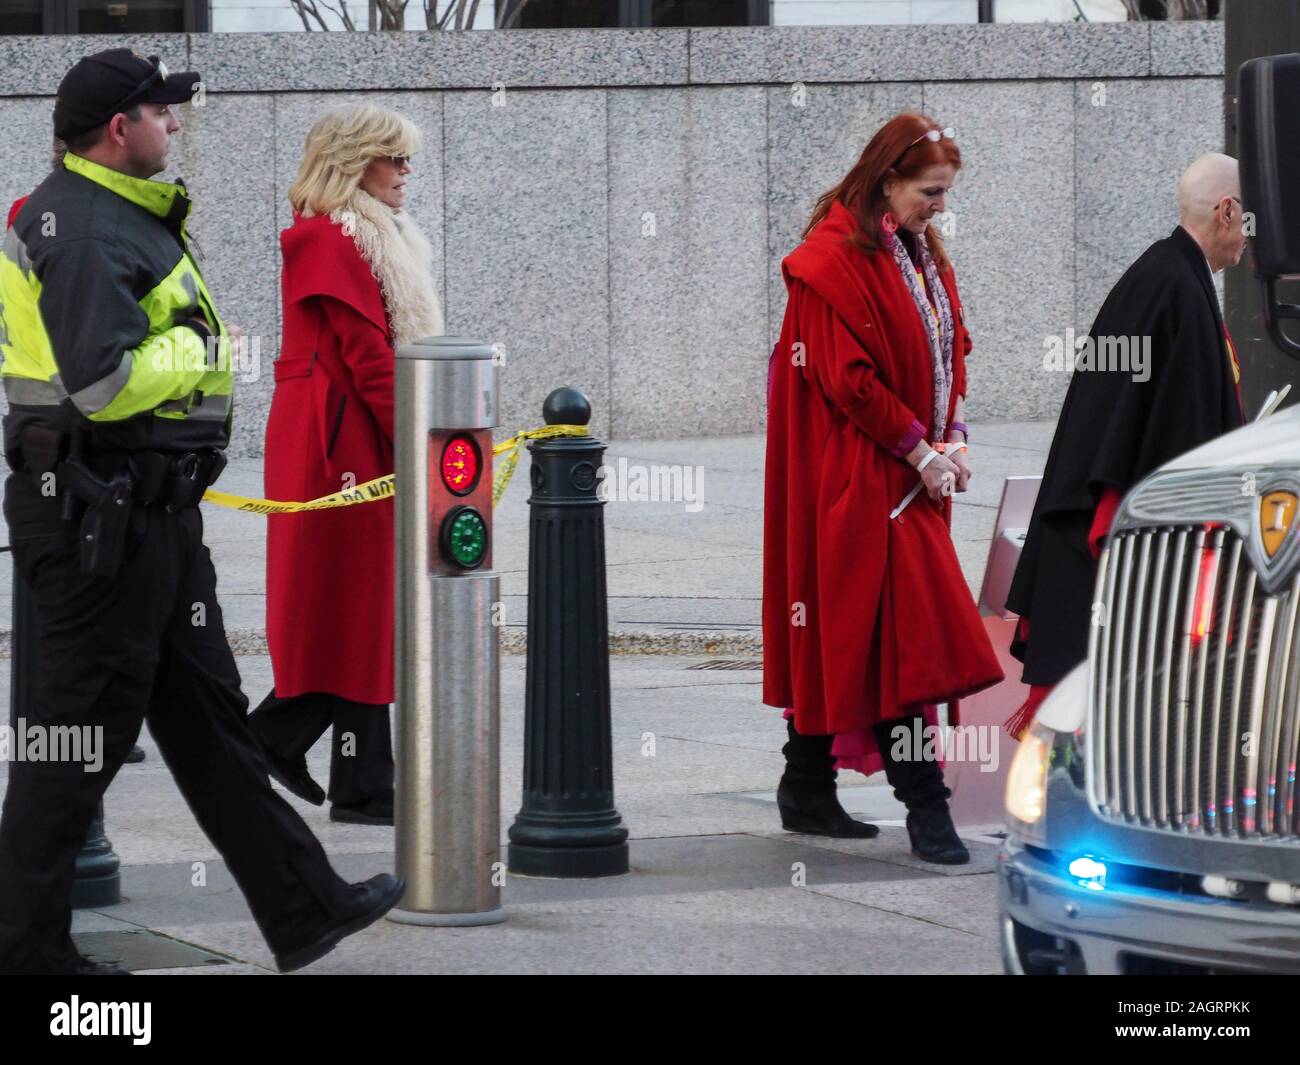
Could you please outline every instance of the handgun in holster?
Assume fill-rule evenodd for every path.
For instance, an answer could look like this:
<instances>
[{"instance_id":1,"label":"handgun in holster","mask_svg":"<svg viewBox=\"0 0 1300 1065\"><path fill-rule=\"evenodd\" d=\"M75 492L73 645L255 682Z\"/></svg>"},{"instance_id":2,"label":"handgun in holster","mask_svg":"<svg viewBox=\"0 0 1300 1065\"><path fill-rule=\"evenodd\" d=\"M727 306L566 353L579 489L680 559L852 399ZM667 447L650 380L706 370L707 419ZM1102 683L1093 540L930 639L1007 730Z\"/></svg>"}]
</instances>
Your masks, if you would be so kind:
<instances>
[{"instance_id":1,"label":"handgun in holster","mask_svg":"<svg viewBox=\"0 0 1300 1065\"><path fill-rule=\"evenodd\" d=\"M98 477L84 460L84 448L74 439L72 454L59 466L58 477L60 485L67 489L64 499L64 516L66 520L75 520L76 510L84 508L79 527L80 567L83 573L91 576L111 578L117 577L124 559L132 509L133 483L129 471L123 466L107 482ZM72 500L80 501L81 508Z\"/></svg>"}]
</instances>

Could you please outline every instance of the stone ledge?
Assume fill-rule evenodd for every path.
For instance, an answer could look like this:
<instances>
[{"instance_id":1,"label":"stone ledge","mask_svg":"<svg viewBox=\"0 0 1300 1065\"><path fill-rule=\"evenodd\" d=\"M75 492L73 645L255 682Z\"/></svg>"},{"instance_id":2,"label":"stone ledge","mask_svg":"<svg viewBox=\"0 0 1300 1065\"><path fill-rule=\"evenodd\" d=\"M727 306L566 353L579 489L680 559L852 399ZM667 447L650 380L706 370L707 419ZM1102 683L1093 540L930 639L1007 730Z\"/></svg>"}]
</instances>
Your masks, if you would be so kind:
<instances>
[{"instance_id":1,"label":"stone ledge","mask_svg":"<svg viewBox=\"0 0 1300 1065\"><path fill-rule=\"evenodd\" d=\"M212 92L231 92L423 89L557 87L640 86L682 84L687 80L687 30L592 30L366 33L199 34L192 37L192 61Z\"/></svg>"},{"instance_id":2,"label":"stone ledge","mask_svg":"<svg viewBox=\"0 0 1300 1065\"><path fill-rule=\"evenodd\" d=\"M1009 24L1003 25L864 26L699 29L691 32L691 83L704 84L744 82L805 83L935 82L1149 76L1151 28L1145 24ZM1177 65L1172 52L1168 64Z\"/></svg>"},{"instance_id":3,"label":"stone ledge","mask_svg":"<svg viewBox=\"0 0 1300 1065\"><path fill-rule=\"evenodd\" d=\"M1169 24L1151 35L1151 75L1159 77L1212 76L1222 77L1225 73L1225 49L1224 26L1223 21L1200 21Z\"/></svg>"},{"instance_id":4,"label":"stone ledge","mask_svg":"<svg viewBox=\"0 0 1300 1065\"><path fill-rule=\"evenodd\" d=\"M118 35L84 35L0 36L0 97L27 96L54 96L60 81L75 62L83 56L111 48L128 47L144 55L159 55L171 70L188 70L189 34Z\"/></svg>"},{"instance_id":5,"label":"stone ledge","mask_svg":"<svg viewBox=\"0 0 1300 1065\"><path fill-rule=\"evenodd\" d=\"M731 84L844 83L1221 76L1224 71L1222 22L1162 24L1031 24L884 26L806 26L675 29L495 31L451 33L227 33L144 35L65 35L0 37L0 97L52 96L62 75L79 57L104 48L123 46L161 56L176 69L197 69L212 92L329 91L562 87L605 87Z\"/></svg>"}]
</instances>

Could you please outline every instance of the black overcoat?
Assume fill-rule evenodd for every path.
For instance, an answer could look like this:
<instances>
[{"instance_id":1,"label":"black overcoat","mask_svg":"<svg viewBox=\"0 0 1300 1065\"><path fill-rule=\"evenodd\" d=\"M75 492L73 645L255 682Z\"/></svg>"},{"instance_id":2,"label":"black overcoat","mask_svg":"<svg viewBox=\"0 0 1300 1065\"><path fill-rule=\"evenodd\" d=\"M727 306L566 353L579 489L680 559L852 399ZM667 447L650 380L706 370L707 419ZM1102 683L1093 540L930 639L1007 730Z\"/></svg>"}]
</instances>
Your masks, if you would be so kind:
<instances>
[{"instance_id":1,"label":"black overcoat","mask_svg":"<svg viewBox=\"0 0 1300 1065\"><path fill-rule=\"evenodd\" d=\"M1243 424L1243 416L1221 315L1208 263L1197 242L1181 226L1146 250L1112 288L1091 329L1093 369L1075 369L1057 426L1024 548L1008 597L1008 608L1029 621L1029 639L1013 641L1012 653L1024 663L1023 679L1026 684L1054 684L1086 657L1096 567L1087 540L1099 499L1108 485L1125 492L1162 464ZM1109 344L1108 369L1099 369L1102 338L1129 338L1129 349L1149 338L1149 359L1138 373L1131 352L1128 372L1113 367L1120 346Z\"/></svg>"}]
</instances>

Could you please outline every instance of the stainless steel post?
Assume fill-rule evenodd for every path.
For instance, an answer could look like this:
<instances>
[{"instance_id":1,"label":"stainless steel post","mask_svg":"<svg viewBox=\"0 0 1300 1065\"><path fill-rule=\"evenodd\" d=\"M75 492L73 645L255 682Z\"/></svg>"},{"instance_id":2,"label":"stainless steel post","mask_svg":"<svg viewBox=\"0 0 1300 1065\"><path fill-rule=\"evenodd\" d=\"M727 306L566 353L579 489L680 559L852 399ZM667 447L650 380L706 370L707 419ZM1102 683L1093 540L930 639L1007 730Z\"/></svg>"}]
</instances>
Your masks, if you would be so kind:
<instances>
[{"instance_id":1,"label":"stainless steel post","mask_svg":"<svg viewBox=\"0 0 1300 1065\"><path fill-rule=\"evenodd\" d=\"M499 653L493 606L499 601L498 577L491 569L492 427L498 424L497 370L491 345L465 338L439 336L397 348L395 436L396 500L396 866L408 889L388 918L397 922L430 925L496 924L507 917L500 904L499 747Z\"/></svg>"}]
</instances>

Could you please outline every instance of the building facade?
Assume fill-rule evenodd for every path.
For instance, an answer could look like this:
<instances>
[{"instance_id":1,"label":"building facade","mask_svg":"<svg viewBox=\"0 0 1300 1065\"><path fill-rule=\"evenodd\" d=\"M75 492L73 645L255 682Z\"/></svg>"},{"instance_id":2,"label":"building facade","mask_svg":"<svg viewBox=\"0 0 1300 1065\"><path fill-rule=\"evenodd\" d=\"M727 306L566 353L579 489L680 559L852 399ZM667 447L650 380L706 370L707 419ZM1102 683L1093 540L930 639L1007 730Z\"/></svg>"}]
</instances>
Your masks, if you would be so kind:
<instances>
[{"instance_id":1,"label":"building facade","mask_svg":"<svg viewBox=\"0 0 1300 1065\"><path fill-rule=\"evenodd\" d=\"M408 209L432 239L449 331L501 345L503 427L536 425L544 396L563 383L591 396L596 434L614 440L759 432L764 424L766 366L786 303L779 262L796 244L817 196L844 174L875 129L900 109L921 109L956 129L964 160L946 232L973 337L968 413L974 422L1054 417L1069 377L1044 367L1045 342L1087 330L1105 293L1140 250L1176 224L1176 177L1198 154L1223 147L1223 23L690 28L442 34L366 33L208 33L134 36L131 46L203 72L205 99L185 109L169 176L184 176L196 200L191 229L205 250L204 274L227 318L260 340L259 359L237 376L235 453L260 452L280 330L278 233L291 222L287 196L310 124L326 109L368 100L398 109L416 122L425 140L410 182ZM112 37L0 37L0 127L6 131L0 206L30 191L49 169L51 97L63 72L85 52L111 46Z\"/></svg>"},{"instance_id":2,"label":"building facade","mask_svg":"<svg viewBox=\"0 0 1300 1065\"><path fill-rule=\"evenodd\" d=\"M1122 0L528 0L518 21L519 28L603 28L921 24L1015 22L1122 21L1127 17ZM0 34L227 32L290 32L307 28L291 0L5 0L0 6ZM476 11L473 29L491 29L519 0L482 0ZM357 28L368 28L369 0L333 0L329 7L345 6ZM411 0L406 10L406 30L426 30L425 0ZM329 28L344 29L342 19L317 2ZM439 13L451 0L430 0ZM1154 14L1160 4L1144 0ZM1220 0L1211 0L1211 9L1217 12Z\"/></svg>"}]
</instances>

